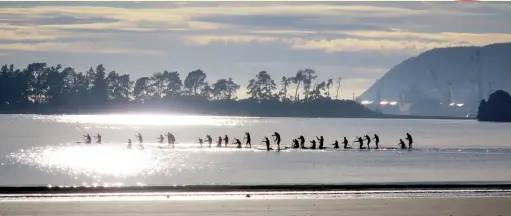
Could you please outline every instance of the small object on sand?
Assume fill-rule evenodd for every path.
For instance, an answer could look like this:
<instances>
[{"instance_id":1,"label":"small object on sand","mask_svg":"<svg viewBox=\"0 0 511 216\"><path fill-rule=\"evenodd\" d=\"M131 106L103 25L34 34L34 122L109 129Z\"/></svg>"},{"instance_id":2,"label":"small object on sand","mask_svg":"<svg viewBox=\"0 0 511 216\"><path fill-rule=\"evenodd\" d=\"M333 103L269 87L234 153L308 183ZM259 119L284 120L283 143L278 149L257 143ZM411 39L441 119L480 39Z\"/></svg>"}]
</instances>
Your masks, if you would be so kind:
<instances>
[{"instance_id":1,"label":"small object on sand","mask_svg":"<svg viewBox=\"0 0 511 216\"><path fill-rule=\"evenodd\" d=\"M249 193L248 195L247 193L246 198L250 198L251 197Z\"/></svg>"},{"instance_id":2,"label":"small object on sand","mask_svg":"<svg viewBox=\"0 0 511 216\"><path fill-rule=\"evenodd\" d=\"M169 198L169 195L167 195L167 198Z\"/></svg>"}]
</instances>

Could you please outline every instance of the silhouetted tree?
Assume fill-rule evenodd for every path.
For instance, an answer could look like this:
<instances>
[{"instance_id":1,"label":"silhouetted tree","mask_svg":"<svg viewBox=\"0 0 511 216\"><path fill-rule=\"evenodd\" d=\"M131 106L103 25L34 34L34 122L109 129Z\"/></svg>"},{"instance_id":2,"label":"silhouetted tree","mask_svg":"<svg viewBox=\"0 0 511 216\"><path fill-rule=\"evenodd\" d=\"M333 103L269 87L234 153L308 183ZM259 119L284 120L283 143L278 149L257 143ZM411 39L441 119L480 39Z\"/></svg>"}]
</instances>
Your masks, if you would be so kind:
<instances>
[{"instance_id":1,"label":"silhouetted tree","mask_svg":"<svg viewBox=\"0 0 511 216\"><path fill-rule=\"evenodd\" d=\"M129 75L120 75L114 71L111 71L108 75L107 79L108 87L108 97L110 100L121 101L129 101L130 99L130 94L133 84L133 83L130 79Z\"/></svg>"},{"instance_id":2,"label":"silhouetted tree","mask_svg":"<svg viewBox=\"0 0 511 216\"><path fill-rule=\"evenodd\" d=\"M249 98L254 99L260 101L260 94L261 90L259 85L257 84L255 79L250 79L247 88L247 93L249 96Z\"/></svg>"},{"instance_id":3,"label":"silhouetted tree","mask_svg":"<svg viewBox=\"0 0 511 216\"><path fill-rule=\"evenodd\" d=\"M81 84L75 82L75 80L77 75L75 71L72 67L67 67L65 68L64 68L60 75L61 87L61 94L59 99L55 99L61 104L64 104L69 105L72 101L75 96L78 98L85 98L87 94L86 89L85 87L85 91L83 96L82 96L75 94L75 87L76 87Z\"/></svg>"},{"instance_id":4,"label":"silhouetted tree","mask_svg":"<svg viewBox=\"0 0 511 216\"><path fill-rule=\"evenodd\" d=\"M137 79L135 83L134 90L134 96L137 100L144 101L150 98L151 98L150 85L150 78L146 77L142 77L138 79Z\"/></svg>"},{"instance_id":5,"label":"silhouetted tree","mask_svg":"<svg viewBox=\"0 0 511 216\"><path fill-rule=\"evenodd\" d=\"M36 104L43 103L46 101L46 96L48 89L46 82L46 77L48 72L46 68L46 63L33 63L28 65L26 69L25 68L23 72L28 80L28 99Z\"/></svg>"},{"instance_id":6,"label":"silhouetted tree","mask_svg":"<svg viewBox=\"0 0 511 216\"><path fill-rule=\"evenodd\" d=\"M270 75L265 71L262 71L257 74L255 79L250 79L248 87L247 85L248 93L252 99L254 99L258 101L267 100L271 100L276 98L273 92L276 88L276 84L275 84L274 80L272 80Z\"/></svg>"},{"instance_id":7,"label":"silhouetted tree","mask_svg":"<svg viewBox=\"0 0 511 216\"><path fill-rule=\"evenodd\" d=\"M331 78L327 80L326 86L325 97L329 99L330 99L330 95L331 87L333 84L333 78L332 80Z\"/></svg>"},{"instance_id":8,"label":"silhouetted tree","mask_svg":"<svg viewBox=\"0 0 511 216\"><path fill-rule=\"evenodd\" d=\"M232 78L227 79L220 79L215 83L213 84L212 93L214 99L219 100L228 100L235 99L236 97L236 93L240 86L233 82Z\"/></svg>"},{"instance_id":9,"label":"silhouetted tree","mask_svg":"<svg viewBox=\"0 0 511 216\"><path fill-rule=\"evenodd\" d=\"M311 100L318 99L323 99L323 91L327 90L326 89L326 83L324 81L320 83L315 85L313 89L309 94L309 99L313 99Z\"/></svg>"},{"instance_id":10,"label":"silhouetted tree","mask_svg":"<svg viewBox=\"0 0 511 216\"><path fill-rule=\"evenodd\" d=\"M198 96L199 95L203 95L202 90L207 89L205 86L206 86L206 75L202 70L198 69L189 73L185 79L184 84L185 89L185 93L188 95Z\"/></svg>"},{"instance_id":11,"label":"silhouetted tree","mask_svg":"<svg viewBox=\"0 0 511 216\"><path fill-rule=\"evenodd\" d=\"M29 103L28 98L28 91L29 85L28 74L22 72L18 69L14 69L14 65L11 64L9 67L5 65L1 68L0 83L1 95L3 101L1 105L6 105L21 106Z\"/></svg>"},{"instance_id":12,"label":"silhouetted tree","mask_svg":"<svg viewBox=\"0 0 511 216\"><path fill-rule=\"evenodd\" d=\"M85 74L87 81L88 86L87 89L89 91L91 90L93 85L92 84L96 75L95 76L95 72L93 68L91 67L90 66L89 70L86 71Z\"/></svg>"},{"instance_id":13,"label":"silhouetted tree","mask_svg":"<svg viewBox=\"0 0 511 216\"><path fill-rule=\"evenodd\" d=\"M167 87L165 92L164 92L167 98L174 98L178 96L181 96L183 84L180 78L180 76L178 72L170 72L168 75L168 82Z\"/></svg>"},{"instance_id":14,"label":"silhouetted tree","mask_svg":"<svg viewBox=\"0 0 511 216\"><path fill-rule=\"evenodd\" d=\"M299 100L298 89L300 88L300 84L306 79L306 77L303 70L299 70L293 78L292 76L292 83L295 84L296 84L295 95L294 94L295 101L297 101Z\"/></svg>"},{"instance_id":15,"label":"silhouetted tree","mask_svg":"<svg viewBox=\"0 0 511 216\"><path fill-rule=\"evenodd\" d=\"M202 88L200 90L200 95L197 96L200 96L202 100L203 99L207 100L211 99L211 95L213 91L212 87L210 86L208 82L205 82L202 86Z\"/></svg>"},{"instance_id":16,"label":"silhouetted tree","mask_svg":"<svg viewBox=\"0 0 511 216\"><path fill-rule=\"evenodd\" d=\"M74 72L70 74L70 80L72 80L72 91L70 94L70 98L72 98L68 101L72 104L79 104L88 103L87 99L89 95L89 92L90 80L87 76L82 73L76 73Z\"/></svg>"},{"instance_id":17,"label":"silhouetted tree","mask_svg":"<svg viewBox=\"0 0 511 216\"><path fill-rule=\"evenodd\" d=\"M337 85L336 95L335 99L339 99L338 98L340 87L340 85L342 80L342 76L338 77L336 81Z\"/></svg>"},{"instance_id":18,"label":"silhouetted tree","mask_svg":"<svg viewBox=\"0 0 511 216\"><path fill-rule=\"evenodd\" d=\"M303 86L305 98L303 98L307 101L309 99L311 86L312 82L318 77L314 75L315 73L315 71L311 69L306 69L304 70L303 71L304 77L303 82Z\"/></svg>"},{"instance_id":19,"label":"silhouetted tree","mask_svg":"<svg viewBox=\"0 0 511 216\"><path fill-rule=\"evenodd\" d=\"M93 79L92 83L91 92L92 100L96 103L103 103L107 101L108 99L107 83L106 78L106 71L102 64L101 64L97 66Z\"/></svg>"},{"instance_id":20,"label":"silhouetted tree","mask_svg":"<svg viewBox=\"0 0 511 216\"><path fill-rule=\"evenodd\" d=\"M287 90L289 86L292 81L292 78L288 78L285 76L284 75L281 79L281 84L282 88L279 94L280 94L281 100L283 101L288 100L287 95L288 95Z\"/></svg>"},{"instance_id":21,"label":"silhouetted tree","mask_svg":"<svg viewBox=\"0 0 511 216\"><path fill-rule=\"evenodd\" d=\"M53 105L60 105L64 103L63 95L64 85L64 79L68 71L64 72L60 72L61 65L56 66L58 67L52 67L48 69L45 75L46 76L45 81L45 86L47 86L47 92L46 96L45 96L49 103Z\"/></svg>"},{"instance_id":22,"label":"silhouetted tree","mask_svg":"<svg viewBox=\"0 0 511 216\"><path fill-rule=\"evenodd\" d=\"M153 90L151 91L155 93L154 97L159 99L163 98L165 92L169 91L167 90L169 82L169 72L165 70L163 73L159 72L158 73L154 73L152 77L150 78L152 83L150 85Z\"/></svg>"}]
</instances>

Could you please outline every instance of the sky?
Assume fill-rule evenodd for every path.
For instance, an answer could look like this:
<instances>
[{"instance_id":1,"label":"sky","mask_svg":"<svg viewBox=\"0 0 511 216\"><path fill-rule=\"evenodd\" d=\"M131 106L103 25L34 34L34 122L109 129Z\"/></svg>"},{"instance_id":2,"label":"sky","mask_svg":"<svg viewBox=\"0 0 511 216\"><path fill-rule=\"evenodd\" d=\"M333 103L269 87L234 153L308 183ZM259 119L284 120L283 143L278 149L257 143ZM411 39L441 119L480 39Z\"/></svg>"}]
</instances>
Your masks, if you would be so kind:
<instances>
[{"instance_id":1,"label":"sky","mask_svg":"<svg viewBox=\"0 0 511 216\"><path fill-rule=\"evenodd\" d=\"M183 80L188 72L199 69L207 73L209 84L221 78L232 77L241 87L238 97L245 97L247 81L264 69L279 83L282 76L292 76L300 69L310 68L315 70L319 80L342 77L340 98L352 98L352 94L359 95L395 65L426 50L439 47L464 46L479 46L494 43L511 41L511 3L503 2L256 2L140 2L0 2L0 64L14 64L20 69L33 62L45 62L51 65L73 66L77 71L84 71L90 67L103 64L106 69L129 74L134 79L166 70L179 72Z\"/></svg>"}]
</instances>

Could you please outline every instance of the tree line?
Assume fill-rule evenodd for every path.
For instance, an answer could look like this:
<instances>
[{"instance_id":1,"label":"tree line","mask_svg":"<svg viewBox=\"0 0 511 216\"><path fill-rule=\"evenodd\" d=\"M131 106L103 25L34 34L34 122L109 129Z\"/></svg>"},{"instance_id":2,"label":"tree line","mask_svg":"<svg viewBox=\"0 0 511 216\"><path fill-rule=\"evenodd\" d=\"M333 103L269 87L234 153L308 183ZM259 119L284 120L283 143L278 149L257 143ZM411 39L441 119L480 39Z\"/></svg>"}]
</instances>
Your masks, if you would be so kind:
<instances>
[{"instance_id":1,"label":"tree line","mask_svg":"<svg viewBox=\"0 0 511 216\"><path fill-rule=\"evenodd\" d=\"M115 71L108 72L102 64L90 68L84 72L77 72L73 67L49 66L45 63L32 63L20 70L12 65L3 65L0 70L0 110L11 112L15 110L27 110L27 112L80 112L121 109L125 110L150 109L159 109L181 111L190 111L206 113L246 114L263 113L263 115L278 115L286 110L296 110L295 115L306 115L311 112L306 110L309 106L333 105L342 110L353 109L366 114L371 112L354 101L338 100L341 78L319 81L313 69L298 70L294 76L280 78L279 90L275 81L267 71L260 71L249 81L246 87L248 98L241 99L237 97L240 86L231 77L219 79L210 84L207 79L206 73L200 69L188 72L183 81L180 73L176 71L171 72L166 71L154 73L150 76L141 77L133 81L129 74L121 74ZM330 93L333 87L336 93L333 99ZM297 110L291 107L302 107ZM261 111L254 111L257 107Z\"/></svg>"}]
</instances>

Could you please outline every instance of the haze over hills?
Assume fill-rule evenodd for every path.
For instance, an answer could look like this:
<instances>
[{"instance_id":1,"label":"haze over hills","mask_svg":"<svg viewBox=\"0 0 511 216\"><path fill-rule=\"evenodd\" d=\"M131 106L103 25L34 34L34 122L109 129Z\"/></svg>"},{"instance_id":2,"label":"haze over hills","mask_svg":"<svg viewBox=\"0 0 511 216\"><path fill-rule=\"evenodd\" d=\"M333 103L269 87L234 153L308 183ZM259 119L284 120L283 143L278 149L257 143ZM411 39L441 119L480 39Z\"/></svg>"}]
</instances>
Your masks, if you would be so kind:
<instances>
[{"instance_id":1,"label":"haze over hills","mask_svg":"<svg viewBox=\"0 0 511 216\"><path fill-rule=\"evenodd\" d=\"M362 100L376 101L378 97L378 88L380 88L381 100L398 101L402 93L409 92L413 89L428 97L443 101L448 100L455 103L462 103L474 105L480 101L479 94L486 98L493 91L499 89L507 91L511 90L511 43L498 43L479 47L460 47L438 48L426 51L415 57L410 58L395 66L382 77L359 97ZM451 86L451 94L449 94L449 83ZM478 79L478 72L479 70L481 79ZM478 86L482 86L480 93Z\"/></svg>"}]
</instances>

